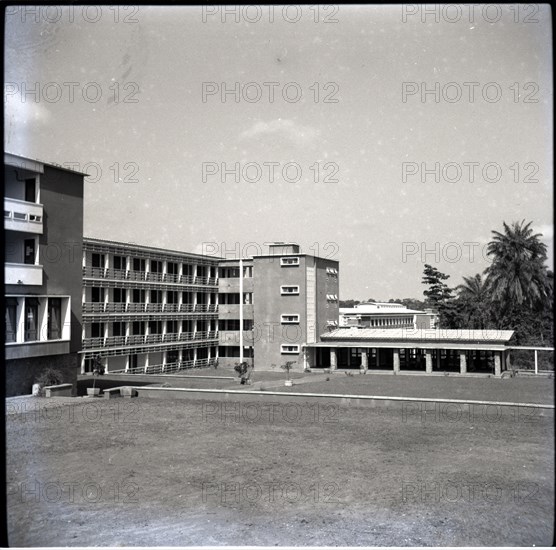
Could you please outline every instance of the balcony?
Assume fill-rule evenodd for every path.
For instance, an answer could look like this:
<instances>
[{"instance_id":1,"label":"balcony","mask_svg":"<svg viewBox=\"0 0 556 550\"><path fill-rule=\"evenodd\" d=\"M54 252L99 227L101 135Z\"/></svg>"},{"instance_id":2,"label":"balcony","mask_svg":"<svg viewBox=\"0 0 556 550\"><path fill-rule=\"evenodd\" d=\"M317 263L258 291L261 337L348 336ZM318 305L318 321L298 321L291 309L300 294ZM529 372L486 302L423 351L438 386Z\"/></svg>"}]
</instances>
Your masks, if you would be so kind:
<instances>
[{"instance_id":1,"label":"balcony","mask_svg":"<svg viewBox=\"0 0 556 550\"><path fill-rule=\"evenodd\" d=\"M43 283L43 269L42 265L37 265L13 263L5 262L5 285L22 285L41 286Z\"/></svg>"},{"instance_id":2,"label":"balcony","mask_svg":"<svg viewBox=\"0 0 556 550\"><path fill-rule=\"evenodd\" d=\"M138 335L99 337L88 337L83 339L83 349L90 349L110 347L138 346L150 344L169 344L179 342L206 340L214 340L218 338L218 332L214 331L206 332L188 332L174 333Z\"/></svg>"},{"instance_id":3,"label":"balcony","mask_svg":"<svg viewBox=\"0 0 556 550\"><path fill-rule=\"evenodd\" d=\"M240 283L239 278L220 278L218 281L218 289L219 293L239 293ZM243 278L243 292L254 292L254 278Z\"/></svg>"},{"instance_id":4,"label":"balcony","mask_svg":"<svg viewBox=\"0 0 556 550\"><path fill-rule=\"evenodd\" d=\"M128 270L100 267L85 266L83 269L83 276L87 278L124 280L127 281L163 284L193 285L214 286L218 286L218 279L206 277L195 277L188 275L169 274L157 272L153 272Z\"/></svg>"},{"instance_id":5,"label":"balcony","mask_svg":"<svg viewBox=\"0 0 556 550\"><path fill-rule=\"evenodd\" d=\"M17 231L36 234L43 234L43 205L10 198L4 198L4 208L4 226L6 230Z\"/></svg>"},{"instance_id":6,"label":"balcony","mask_svg":"<svg viewBox=\"0 0 556 550\"><path fill-rule=\"evenodd\" d=\"M240 315L239 314L240 304L218 304L219 319L239 319ZM253 319L254 315L253 304L244 304L243 307L243 319Z\"/></svg>"}]
</instances>

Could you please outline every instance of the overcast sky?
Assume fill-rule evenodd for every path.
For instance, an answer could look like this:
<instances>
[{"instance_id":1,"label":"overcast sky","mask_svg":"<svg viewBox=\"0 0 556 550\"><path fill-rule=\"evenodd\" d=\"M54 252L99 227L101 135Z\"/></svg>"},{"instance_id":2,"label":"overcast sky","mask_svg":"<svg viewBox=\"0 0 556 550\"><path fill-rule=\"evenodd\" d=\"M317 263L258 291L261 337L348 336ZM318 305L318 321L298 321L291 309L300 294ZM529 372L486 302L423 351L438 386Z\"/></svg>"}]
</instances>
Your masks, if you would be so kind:
<instances>
[{"instance_id":1,"label":"overcast sky","mask_svg":"<svg viewBox=\"0 0 556 550\"><path fill-rule=\"evenodd\" d=\"M552 67L550 9L514 5L501 7L451 8L425 14L423 6L341 7L335 9L260 7L224 15L218 6L204 12L200 7L74 8L43 8L39 13L12 7L6 16L5 109L5 150L17 154L89 171L85 192L85 236L219 255L253 254L268 241L297 241L304 251L340 260L341 299L422 297L421 275L426 262L449 274L453 286L488 266L482 254L493 229L501 230L503 221L529 220L544 237L553 263ZM239 183L232 170L239 162ZM232 92L222 98L223 84Z\"/></svg>"}]
</instances>

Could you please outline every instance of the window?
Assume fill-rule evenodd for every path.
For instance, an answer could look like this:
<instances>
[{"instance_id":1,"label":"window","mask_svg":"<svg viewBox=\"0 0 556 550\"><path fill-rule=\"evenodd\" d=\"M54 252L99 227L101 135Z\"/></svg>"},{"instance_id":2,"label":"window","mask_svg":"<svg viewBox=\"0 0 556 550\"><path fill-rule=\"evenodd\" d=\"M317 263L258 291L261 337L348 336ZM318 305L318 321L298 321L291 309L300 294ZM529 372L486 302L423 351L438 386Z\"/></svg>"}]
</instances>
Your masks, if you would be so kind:
<instances>
[{"instance_id":1,"label":"window","mask_svg":"<svg viewBox=\"0 0 556 550\"><path fill-rule=\"evenodd\" d=\"M133 289L133 293L132 295L133 299L133 303L144 303L145 301L145 290L137 289Z\"/></svg>"},{"instance_id":2,"label":"window","mask_svg":"<svg viewBox=\"0 0 556 550\"><path fill-rule=\"evenodd\" d=\"M35 238L31 239L24 239L24 263L28 265L35 265Z\"/></svg>"},{"instance_id":3,"label":"window","mask_svg":"<svg viewBox=\"0 0 556 550\"><path fill-rule=\"evenodd\" d=\"M299 286L281 286L281 295L298 295L299 293Z\"/></svg>"},{"instance_id":4,"label":"window","mask_svg":"<svg viewBox=\"0 0 556 550\"><path fill-rule=\"evenodd\" d=\"M6 342L16 342L17 326L17 308L18 302L16 298L6 298Z\"/></svg>"},{"instance_id":5,"label":"window","mask_svg":"<svg viewBox=\"0 0 556 550\"><path fill-rule=\"evenodd\" d=\"M113 301L116 303L125 303L126 301L126 289L117 288L113 288Z\"/></svg>"},{"instance_id":6,"label":"window","mask_svg":"<svg viewBox=\"0 0 556 550\"><path fill-rule=\"evenodd\" d=\"M327 266L326 271L328 275L332 275L337 276L338 274L338 270L335 268L328 267Z\"/></svg>"},{"instance_id":7,"label":"window","mask_svg":"<svg viewBox=\"0 0 556 550\"><path fill-rule=\"evenodd\" d=\"M178 263L172 262L168 262L167 265L167 273L171 275L178 275L179 268L178 267Z\"/></svg>"},{"instance_id":8,"label":"window","mask_svg":"<svg viewBox=\"0 0 556 550\"><path fill-rule=\"evenodd\" d=\"M174 291L168 291L167 294L167 303L172 304L177 304L179 300L178 296L178 292Z\"/></svg>"},{"instance_id":9,"label":"window","mask_svg":"<svg viewBox=\"0 0 556 550\"><path fill-rule=\"evenodd\" d=\"M240 323L239 319L229 319L227 320L220 320L219 323L219 329L223 331L239 331L240 329Z\"/></svg>"},{"instance_id":10,"label":"window","mask_svg":"<svg viewBox=\"0 0 556 550\"><path fill-rule=\"evenodd\" d=\"M150 265L150 271L154 273L162 273L162 263L161 261L151 260Z\"/></svg>"},{"instance_id":11,"label":"window","mask_svg":"<svg viewBox=\"0 0 556 550\"><path fill-rule=\"evenodd\" d=\"M54 339L60 339L62 332L62 323L61 298L48 298L48 324L47 331L49 340Z\"/></svg>"},{"instance_id":12,"label":"window","mask_svg":"<svg viewBox=\"0 0 556 550\"><path fill-rule=\"evenodd\" d=\"M158 290L151 290L150 293L150 302L159 304L162 303L162 291Z\"/></svg>"},{"instance_id":13,"label":"window","mask_svg":"<svg viewBox=\"0 0 556 550\"><path fill-rule=\"evenodd\" d=\"M104 337L104 323L91 323L91 337L94 338L100 338Z\"/></svg>"},{"instance_id":14,"label":"window","mask_svg":"<svg viewBox=\"0 0 556 550\"><path fill-rule=\"evenodd\" d=\"M104 266L104 255L102 254L97 253L93 253L91 257L92 263L91 262L92 267L99 268L103 268Z\"/></svg>"},{"instance_id":15,"label":"window","mask_svg":"<svg viewBox=\"0 0 556 550\"><path fill-rule=\"evenodd\" d=\"M299 258L297 257L284 257L280 259L280 264L282 267L289 266L299 266Z\"/></svg>"},{"instance_id":16,"label":"window","mask_svg":"<svg viewBox=\"0 0 556 550\"><path fill-rule=\"evenodd\" d=\"M283 344L281 346L281 353L284 354L298 354L299 352L299 345Z\"/></svg>"},{"instance_id":17,"label":"window","mask_svg":"<svg viewBox=\"0 0 556 550\"><path fill-rule=\"evenodd\" d=\"M143 322L139 321L133 321L132 326L132 334L135 335L140 335L144 334L143 329Z\"/></svg>"},{"instance_id":18,"label":"window","mask_svg":"<svg viewBox=\"0 0 556 550\"><path fill-rule=\"evenodd\" d=\"M36 182L35 178L30 178L25 180L25 201L28 202L35 202L36 200Z\"/></svg>"},{"instance_id":19,"label":"window","mask_svg":"<svg viewBox=\"0 0 556 550\"><path fill-rule=\"evenodd\" d=\"M26 298L25 303L25 332L24 337L25 341L34 341L38 340L38 312L39 300L35 298Z\"/></svg>"},{"instance_id":20,"label":"window","mask_svg":"<svg viewBox=\"0 0 556 550\"><path fill-rule=\"evenodd\" d=\"M223 267L219 269L219 274L220 278L239 278L239 268L237 267Z\"/></svg>"},{"instance_id":21,"label":"window","mask_svg":"<svg viewBox=\"0 0 556 550\"><path fill-rule=\"evenodd\" d=\"M125 336L126 329L125 322L114 322L112 326L112 332L113 336Z\"/></svg>"},{"instance_id":22,"label":"window","mask_svg":"<svg viewBox=\"0 0 556 550\"><path fill-rule=\"evenodd\" d=\"M299 314L282 314L281 317L281 322L282 324L293 323L299 323L300 318Z\"/></svg>"},{"instance_id":23,"label":"window","mask_svg":"<svg viewBox=\"0 0 556 550\"><path fill-rule=\"evenodd\" d=\"M166 322L166 332L169 333L178 333L179 331L179 326L178 321L174 320L171 320Z\"/></svg>"},{"instance_id":24,"label":"window","mask_svg":"<svg viewBox=\"0 0 556 550\"><path fill-rule=\"evenodd\" d=\"M116 254L113 258L113 265L114 269L122 270L126 270L126 257L124 256L116 256Z\"/></svg>"},{"instance_id":25,"label":"window","mask_svg":"<svg viewBox=\"0 0 556 550\"><path fill-rule=\"evenodd\" d=\"M136 271L145 271L145 259L135 258L133 258L133 270Z\"/></svg>"},{"instance_id":26,"label":"window","mask_svg":"<svg viewBox=\"0 0 556 550\"><path fill-rule=\"evenodd\" d=\"M92 287L91 290L91 301L97 303L104 302L104 289L99 287Z\"/></svg>"},{"instance_id":27,"label":"window","mask_svg":"<svg viewBox=\"0 0 556 550\"><path fill-rule=\"evenodd\" d=\"M162 334L162 321L149 321L149 333L152 334Z\"/></svg>"},{"instance_id":28,"label":"window","mask_svg":"<svg viewBox=\"0 0 556 550\"><path fill-rule=\"evenodd\" d=\"M239 297L240 299L240 297L238 293L223 293L219 294L219 304L230 305L235 305L240 303Z\"/></svg>"}]
</instances>

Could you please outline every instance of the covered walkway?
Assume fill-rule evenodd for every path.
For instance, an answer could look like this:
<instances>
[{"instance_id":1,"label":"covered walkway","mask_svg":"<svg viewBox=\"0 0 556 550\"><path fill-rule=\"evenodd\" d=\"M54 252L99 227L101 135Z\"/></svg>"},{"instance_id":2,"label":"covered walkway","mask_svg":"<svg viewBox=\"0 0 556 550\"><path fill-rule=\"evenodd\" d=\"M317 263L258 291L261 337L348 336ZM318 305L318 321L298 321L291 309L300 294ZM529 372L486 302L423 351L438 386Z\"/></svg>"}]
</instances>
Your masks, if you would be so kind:
<instances>
[{"instance_id":1,"label":"covered walkway","mask_svg":"<svg viewBox=\"0 0 556 550\"><path fill-rule=\"evenodd\" d=\"M402 328L396 329L377 329L352 327L338 329L321 335L321 342L305 346L304 354L305 366L313 368L380 370L390 370L396 373L403 371L412 371L430 374L435 372L490 373L499 376L510 367L510 341L515 331L497 330L459 330Z\"/></svg>"}]
</instances>

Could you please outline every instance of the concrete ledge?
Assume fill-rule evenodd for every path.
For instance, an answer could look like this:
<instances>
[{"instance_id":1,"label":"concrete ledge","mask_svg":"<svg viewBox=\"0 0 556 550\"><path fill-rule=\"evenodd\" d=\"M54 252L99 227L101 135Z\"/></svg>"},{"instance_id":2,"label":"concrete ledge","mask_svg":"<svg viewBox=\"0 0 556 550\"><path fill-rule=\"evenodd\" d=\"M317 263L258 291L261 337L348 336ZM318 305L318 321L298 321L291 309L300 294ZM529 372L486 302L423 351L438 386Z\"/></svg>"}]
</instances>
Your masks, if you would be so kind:
<instances>
[{"instance_id":1,"label":"concrete ledge","mask_svg":"<svg viewBox=\"0 0 556 550\"><path fill-rule=\"evenodd\" d=\"M186 379L190 378L201 379L232 380L236 380L238 377L228 376L197 375L182 375L159 373L155 374L149 373L136 373L114 372L105 372L106 377L116 376L127 377L141 376L146 377L160 377L169 378ZM80 375L80 377L85 377L89 375Z\"/></svg>"},{"instance_id":2,"label":"concrete ledge","mask_svg":"<svg viewBox=\"0 0 556 550\"><path fill-rule=\"evenodd\" d=\"M63 384L48 386L44 386L45 395L47 398L56 397L71 397L72 395L73 385L68 383Z\"/></svg>"},{"instance_id":3,"label":"concrete ledge","mask_svg":"<svg viewBox=\"0 0 556 550\"><path fill-rule=\"evenodd\" d=\"M542 410L541 415L554 416L554 405L542 404L451 399L407 397L353 395L349 394L326 394L291 392L205 389L195 389L151 387L140 386L132 388L137 392L138 397L146 397L168 399L226 400L251 401L266 401L271 397L278 401L289 402L298 397L307 401L330 400L339 400L342 405L351 406L386 407L393 406L401 409L406 403L420 403L443 404L530 408Z\"/></svg>"}]
</instances>

